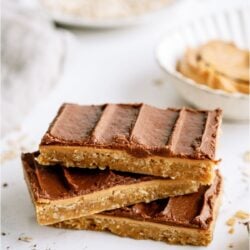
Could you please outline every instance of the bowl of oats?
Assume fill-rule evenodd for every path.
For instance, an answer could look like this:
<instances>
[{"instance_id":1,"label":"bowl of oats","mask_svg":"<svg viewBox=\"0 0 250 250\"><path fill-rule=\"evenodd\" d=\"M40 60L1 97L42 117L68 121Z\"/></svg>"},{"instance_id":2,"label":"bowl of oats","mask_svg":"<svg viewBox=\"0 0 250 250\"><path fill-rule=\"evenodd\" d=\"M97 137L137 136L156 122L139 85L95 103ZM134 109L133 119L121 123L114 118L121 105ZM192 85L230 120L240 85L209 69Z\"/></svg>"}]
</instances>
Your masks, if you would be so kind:
<instances>
[{"instance_id":1,"label":"bowl of oats","mask_svg":"<svg viewBox=\"0 0 250 250\"><path fill-rule=\"evenodd\" d=\"M127 26L144 22L145 20L155 16L161 11L169 7L175 0L102 0L79 0L75 1L61 0L40 0L41 4L52 18L56 22L63 25L80 27L97 28L113 28Z\"/></svg>"}]
</instances>

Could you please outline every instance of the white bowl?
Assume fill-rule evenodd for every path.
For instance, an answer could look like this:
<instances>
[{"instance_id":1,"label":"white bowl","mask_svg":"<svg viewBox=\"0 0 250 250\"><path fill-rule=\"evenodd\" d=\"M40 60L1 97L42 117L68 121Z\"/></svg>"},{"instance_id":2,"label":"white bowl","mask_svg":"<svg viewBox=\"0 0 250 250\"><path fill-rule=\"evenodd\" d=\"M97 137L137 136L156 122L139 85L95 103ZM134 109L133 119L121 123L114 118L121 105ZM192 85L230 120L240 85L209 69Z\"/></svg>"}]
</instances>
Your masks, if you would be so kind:
<instances>
[{"instance_id":1,"label":"white bowl","mask_svg":"<svg viewBox=\"0 0 250 250\"><path fill-rule=\"evenodd\" d=\"M176 63L184 54L185 50L189 47L197 47L212 39L219 39L233 42L238 46L245 49L249 49L250 33L249 24L250 8L238 9L228 10L221 13L214 14L184 25L175 30L163 37L156 49L156 56L160 66L166 71L168 81L174 85L182 97L191 104L202 109L212 109L220 107L223 111L224 117L228 119L237 120L249 120L250 95L239 93L228 93L222 90L216 90L201 84L198 84L191 79L185 77L176 70Z\"/></svg>"},{"instance_id":2,"label":"white bowl","mask_svg":"<svg viewBox=\"0 0 250 250\"><path fill-rule=\"evenodd\" d=\"M52 6L49 4L55 0L40 0L41 5L47 12L52 19L56 22L62 25L77 27L82 27L102 29L106 29L124 27L143 23L148 21L149 23L153 18L157 18L160 14L165 15L167 10L169 10L172 5L175 5L176 0L170 0L166 3L158 8L151 10L149 10L144 13L138 14L139 15L133 14L129 15L120 17L100 18L89 18L79 14L79 15L75 14L69 10L65 6L65 10L60 9L58 4L58 8L55 1ZM84 1L76 1L72 4L78 4L79 6L84 5Z\"/></svg>"}]
</instances>

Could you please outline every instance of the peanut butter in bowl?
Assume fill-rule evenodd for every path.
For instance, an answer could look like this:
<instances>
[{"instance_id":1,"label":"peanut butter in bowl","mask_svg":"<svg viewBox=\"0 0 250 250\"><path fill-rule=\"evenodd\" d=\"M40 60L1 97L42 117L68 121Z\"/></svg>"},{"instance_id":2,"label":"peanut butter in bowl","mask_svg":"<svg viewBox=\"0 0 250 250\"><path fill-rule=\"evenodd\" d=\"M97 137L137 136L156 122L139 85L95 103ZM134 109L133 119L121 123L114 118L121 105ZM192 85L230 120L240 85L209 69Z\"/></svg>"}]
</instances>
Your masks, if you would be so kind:
<instances>
[{"instance_id":1,"label":"peanut butter in bowl","mask_svg":"<svg viewBox=\"0 0 250 250\"><path fill-rule=\"evenodd\" d=\"M237 93L250 94L249 75L249 51L241 49L232 43L225 42L220 40L213 40L197 48L188 48L182 58L178 62L176 67L178 71L186 77L190 78L200 84L204 84L211 88L223 90L229 93Z\"/></svg>"}]
</instances>

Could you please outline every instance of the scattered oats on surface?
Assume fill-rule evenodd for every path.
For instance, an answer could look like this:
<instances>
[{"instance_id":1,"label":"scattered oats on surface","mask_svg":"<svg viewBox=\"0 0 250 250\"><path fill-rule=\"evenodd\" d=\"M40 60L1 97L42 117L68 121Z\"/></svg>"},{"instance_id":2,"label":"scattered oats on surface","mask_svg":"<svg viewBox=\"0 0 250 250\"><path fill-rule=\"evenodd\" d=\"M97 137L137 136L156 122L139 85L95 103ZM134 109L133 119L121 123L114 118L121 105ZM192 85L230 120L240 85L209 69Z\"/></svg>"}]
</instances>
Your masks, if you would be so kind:
<instances>
[{"instance_id":1,"label":"scattered oats on surface","mask_svg":"<svg viewBox=\"0 0 250 250\"><path fill-rule=\"evenodd\" d=\"M234 232L234 226L237 220L245 220L250 218L250 214L249 214L246 212L242 210L237 211L231 218L229 218L226 222L226 224L230 227L228 231L228 233L233 234ZM249 232L249 225L246 225L248 229Z\"/></svg>"},{"instance_id":2,"label":"scattered oats on surface","mask_svg":"<svg viewBox=\"0 0 250 250\"><path fill-rule=\"evenodd\" d=\"M236 218L234 217L230 218L229 218L226 223L228 226L234 226L236 221Z\"/></svg>"},{"instance_id":3,"label":"scattered oats on surface","mask_svg":"<svg viewBox=\"0 0 250 250\"><path fill-rule=\"evenodd\" d=\"M250 214L247 213L247 212L240 210L235 213L235 217L239 219L246 219L250 218Z\"/></svg>"},{"instance_id":4,"label":"scattered oats on surface","mask_svg":"<svg viewBox=\"0 0 250 250\"><path fill-rule=\"evenodd\" d=\"M18 153L17 155L17 151L13 150L10 150L6 151L2 153L1 152L0 159L0 163L2 164L7 161L11 160L17 157Z\"/></svg>"},{"instance_id":5,"label":"scattered oats on surface","mask_svg":"<svg viewBox=\"0 0 250 250\"><path fill-rule=\"evenodd\" d=\"M246 151L243 156L243 160L248 163L250 163L250 151Z\"/></svg>"},{"instance_id":6,"label":"scattered oats on surface","mask_svg":"<svg viewBox=\"0 0 250 250\"><path fill-rule=\"evenodd\" d=\"M17 239L24 242L31 242L32 240L32 238L30 237L25 236L21 236Z\"/></svg>"},{"instance_id":7,"label":"scattered oats on surface","mask_svg":"<svg viewBox=\"0 0 250 250\"><path fill-rule=\"evenodd\" d=\"M25 134L20 135L17 139L13 140L9 139L7 142L7 144L8 146L13 148L13 147L15 148L20 146L20 144L21 144L27 139L27 135Z\"/></svg>"},{"instance_id":8,"label":"scattered oats on surface","mask_svg":"<svg viewBox=\"0 0 250 250\"><path fill-rule=\"evenodd\" d=\"M25 134L21 134L20 136L15 139L9 139L4 143L6 146L0 155L0 163L2 164L19 156L21 152L27 151L31 151L35 146L35 143Z\"/></svg>"},{"instance_id":9,"label":"scattered oats on surface","mask_svg":"<svg viewBox=\"0 0 250 250\"><path fill-rule=\"evenodd\" d=\"M161 78L157 79L154 79L154 84L158 86L165 84L164 83L164 79L159 79Z\"/></svg>"}]
</instances>

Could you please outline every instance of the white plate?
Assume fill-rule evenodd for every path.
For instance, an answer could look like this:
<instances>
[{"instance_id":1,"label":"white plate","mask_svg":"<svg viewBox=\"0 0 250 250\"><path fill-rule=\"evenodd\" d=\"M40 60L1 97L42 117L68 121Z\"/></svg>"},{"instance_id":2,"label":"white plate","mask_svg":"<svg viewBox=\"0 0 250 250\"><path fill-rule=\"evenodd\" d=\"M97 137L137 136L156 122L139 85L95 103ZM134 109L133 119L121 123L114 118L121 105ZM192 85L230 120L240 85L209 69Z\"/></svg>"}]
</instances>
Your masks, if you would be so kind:
<instances>
[{"instance_id":1,"label":"white plate","mask_svg":"<svg viewBox=\"0 0 250 250\"><path fill-rule=\"evenodd\" d=\"M174 5L177 0L169 0L169 3L156 10L148 11L143 14L126 17L117 18L109 19L91 19L63 12L59 10L53 9L49 7L45 4L44 0L41 0L41 4L45 9L51 18L56 22L63 25L70 26L79 27L96 28L101 29L116 28L129 26L142 23L153 20L153 19L158 17L161 14L166 14L166 10L167 12L173 4Z\"/></svg>"},{"instance_id":2,"label":"white plate","mask_svg":"<svg viewBox=\"0 0 250 250\"><path fill-rule=\"evenodd\" d=\"M249 24L250 10L249 6L244 8L228 10L221 13L217 13L192 22L182 26L163 37L158 46L156 52L157 59L160 65L165 71L167 73L168 81L174 85L182 97L195 106L202 109L213 109L219 107L223 109L224 117L229 119L238 120L249 120L249 103L250 99L248 94L235 93L231 94L221 90L212 89L204 85L198 84L191 79L184 77L183 75L176 71L176 64L178 60L184 53L187 47L196 47L212 39L219 39L233 42L238 46L242 48L249 49L250 33Z\"/></svg>"}]
</instances>

